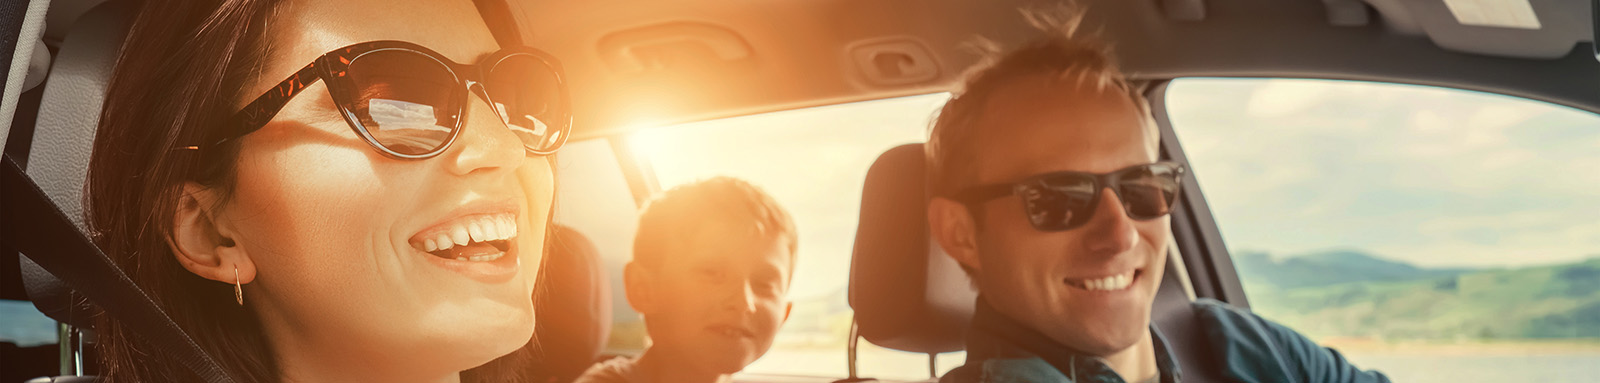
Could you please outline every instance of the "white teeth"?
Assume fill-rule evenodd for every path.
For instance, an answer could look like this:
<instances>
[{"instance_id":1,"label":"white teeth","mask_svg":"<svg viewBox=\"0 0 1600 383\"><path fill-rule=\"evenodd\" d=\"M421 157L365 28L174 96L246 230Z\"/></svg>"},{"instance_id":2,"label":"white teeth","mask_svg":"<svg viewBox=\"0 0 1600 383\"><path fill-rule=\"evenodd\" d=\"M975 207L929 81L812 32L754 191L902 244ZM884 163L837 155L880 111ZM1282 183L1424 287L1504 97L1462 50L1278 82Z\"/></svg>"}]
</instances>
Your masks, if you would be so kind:
<instances>
[{"instance_id":1,"label":"white teeth","mask_svg":"<svg viewBox=\"0 0 1600 383\"><path fill-rule=\"evenodd\" d=\"M497 219L490 218L483 221L483 224L486 229L495 240L502 240L508 238L507 231L502 227Z\"/></svg>"},{"instance_id":2,"label":"white teeth","mask_svg":"<svg viewBox=\"0 0 1600 383\"><path fill-rule=\"evenodd\" d=\"M1084 288L1087 290L1121 290L1127 288L1132 282L1133 272L1130 273L1083 281Z\"/></svg>"},{"instance_id":3,"label":"white teeth","mask_svg":"<svg viewBox=\"0 0 1600 383\"><path fill-rule=\"evenodd\" d=\"M451 224L444 227L434 234L428 234L432 238L423 238L412 244L423 251L432 252L450 249L456 246L463 246L471 243L507 240L515 237L517 233L514 214L499 214L493 215L475 216L455 221Z\"/></svg>"},{"instance_id":4,"label":"white teeth","mask_svg":"<svg viewBox=\"0 0 1600 383\"><path fill-rule=\"evenodd\" d=\"M470 239L476 242L486 241L487 237L482 227L479 223L474 221L475 222L470 222L465 225L470 236Z\"/></svg>"},{"instance_id":5,"label":"white teeth","mask_svg":"<svg viewBox=\"0 0 1600 383\"><path fill-rule=\"evenodd\" d=\"M448 249L454 247L454 243L449 236L441 233L442 234L438 234L434 240L437 246L438 250L443 250Z\"/></svg>"}]
</instances>

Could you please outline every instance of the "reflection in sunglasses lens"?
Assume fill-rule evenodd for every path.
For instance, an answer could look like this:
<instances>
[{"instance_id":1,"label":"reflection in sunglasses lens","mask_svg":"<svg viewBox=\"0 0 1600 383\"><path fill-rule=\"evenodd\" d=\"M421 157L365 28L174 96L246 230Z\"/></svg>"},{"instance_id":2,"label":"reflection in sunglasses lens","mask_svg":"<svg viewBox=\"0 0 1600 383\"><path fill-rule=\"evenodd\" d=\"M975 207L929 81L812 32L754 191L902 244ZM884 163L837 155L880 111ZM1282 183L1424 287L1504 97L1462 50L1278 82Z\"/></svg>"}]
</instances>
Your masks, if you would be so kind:
<instances>
[{"instance_id":1,"label":"reflection in sunglasses lens","mask_svg":"<svg viewBox=\"0 0 1600 383\"><path fill-rule=\"evenodd\" d=\"M492 68L485 82L485 87L495 103L495 110L529 150L543 152L551 150L562 141L564 132L564 106L557 72L542 60L528 55L514 55L502 60Z\"/></svg>"},{"instance_id":2,"label":"reflection in sunglasses lens","mask_svg":"<svg viewBox=\"0 0 1600 383\"><path fill-rule=\"evenodd\" d=\"M447 143L457 125L456 78L443 64L419 53L400 50L384 50L363 55L352 62L348 70L355 93L343 107L356 115L367 132L381 145L388 150L405 155L421 155L435 151Z\"/></svg>"}]
</instances>

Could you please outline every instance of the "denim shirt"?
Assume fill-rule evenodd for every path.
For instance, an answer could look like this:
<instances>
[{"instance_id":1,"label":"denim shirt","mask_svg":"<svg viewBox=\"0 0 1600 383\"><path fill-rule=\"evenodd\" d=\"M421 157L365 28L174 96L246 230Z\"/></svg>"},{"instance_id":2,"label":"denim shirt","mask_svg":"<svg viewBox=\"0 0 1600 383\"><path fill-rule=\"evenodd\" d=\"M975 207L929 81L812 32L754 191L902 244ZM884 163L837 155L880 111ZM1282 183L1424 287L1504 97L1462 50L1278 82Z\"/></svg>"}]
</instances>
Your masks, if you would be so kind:
<instances>
[{"instance_id":1,"label":"denim shirt","mask_svg":"<svg viewBox=\"0 0 1600 383\"><path fill-rule=\"evenodd\" d=\"M1223 380L1241 382L1359 383L1389 383L1388 378L1378 372L1361 370L1350 364L1336 351L1318 346L1312 341L1288 328L1215 300L1201 299L1192 304L1206 341L1206 346L1221 364L1218 368ZM969 333L967 363L951 371L939 380L943 383L1126 383L1102 359L1084 354L1053 342L1047 337L997 313L980 298ZM1167 341L1158 329L1150 326L1160 383L1180 383L1183 375Z\"/></svg>"}]
</instances>

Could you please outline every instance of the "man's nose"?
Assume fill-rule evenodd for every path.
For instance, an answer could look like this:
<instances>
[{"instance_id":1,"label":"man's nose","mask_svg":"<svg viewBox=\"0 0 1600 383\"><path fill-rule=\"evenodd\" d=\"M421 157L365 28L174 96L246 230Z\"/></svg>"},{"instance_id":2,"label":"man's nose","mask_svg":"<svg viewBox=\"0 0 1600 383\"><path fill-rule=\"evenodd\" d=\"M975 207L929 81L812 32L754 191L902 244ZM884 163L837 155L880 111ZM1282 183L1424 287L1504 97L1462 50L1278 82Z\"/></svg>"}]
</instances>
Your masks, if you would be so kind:
<instances>
[{"instance_id":1,"label":"man's nose","mask_svg":"<svg viewBox=\"0 0 1600 383\"><path fill-rule=\"evenodd\" d=\"M1107 187L1101 192L1092 216L1083 228L1083 246L1090 255L1108 257L1123 253L1133 248L1138 240L1138 235L1134 222L1126 213L1121 199Z\"/></svg>"}]
</instances>

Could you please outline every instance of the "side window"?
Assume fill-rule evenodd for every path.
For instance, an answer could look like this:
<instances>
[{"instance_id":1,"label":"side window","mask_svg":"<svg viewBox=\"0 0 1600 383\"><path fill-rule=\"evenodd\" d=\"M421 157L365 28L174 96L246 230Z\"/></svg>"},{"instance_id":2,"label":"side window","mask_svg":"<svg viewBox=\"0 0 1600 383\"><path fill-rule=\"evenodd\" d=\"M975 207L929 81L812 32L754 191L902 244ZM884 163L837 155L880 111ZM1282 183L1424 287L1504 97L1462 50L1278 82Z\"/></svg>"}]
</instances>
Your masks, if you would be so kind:
<instances>
[{"instance_id":1,"label":"side window","mask_svg":"<svg viewBox=\"0 0 1600 383\"><path fill-rule=\"evenodd\" d=\"M1538 101L1454 89L1362 82L1272 79L1178 79L1166 91L1168 113L1224 237L1255 312L1296 329L1343 354L1362 367L1380 369L1397 381L1500 381L1528 379L1531 373L1553 382L1593 379L1600 356L1600 219L1600 115Z\"/></svg>"},{"instance_id":2,"label":"side window","mask_svg":"<svg viewBox=\"0 0 1600 383\"><path fill-rule=\"evenodd\" d=\"M0 300L0 343L10 343L0 348L12 347L25 348L57 344L56 322L37 310L31 301Z\"/></svg>"},{"instance_id":3,"label":"side window","mask_svg":"<svg viewBox=\"0 0 1600 383\"><path fill-rule=\"evenodd\" d=\"M898 145L923 141L933 114L949 97L943 93L767 113L643 130L629 137L630 146L639 159L648 162L661 189L719 175L739 177L764 189L792 214L798 229L798 255L789 294L794 308L767 353L743 371L748 374L817 376L834 378L846 375L846 344L853 313L848 302L848 278L862 188L867 170L881 153ZM930 367L927 355L882 349L861 341L859 353L860 375L891 379L927 379ZM961 364L963 353L939 355L939 373ZM617 316L616 331L640 327L637 315Z\"/></svg>"}]
</instances>

